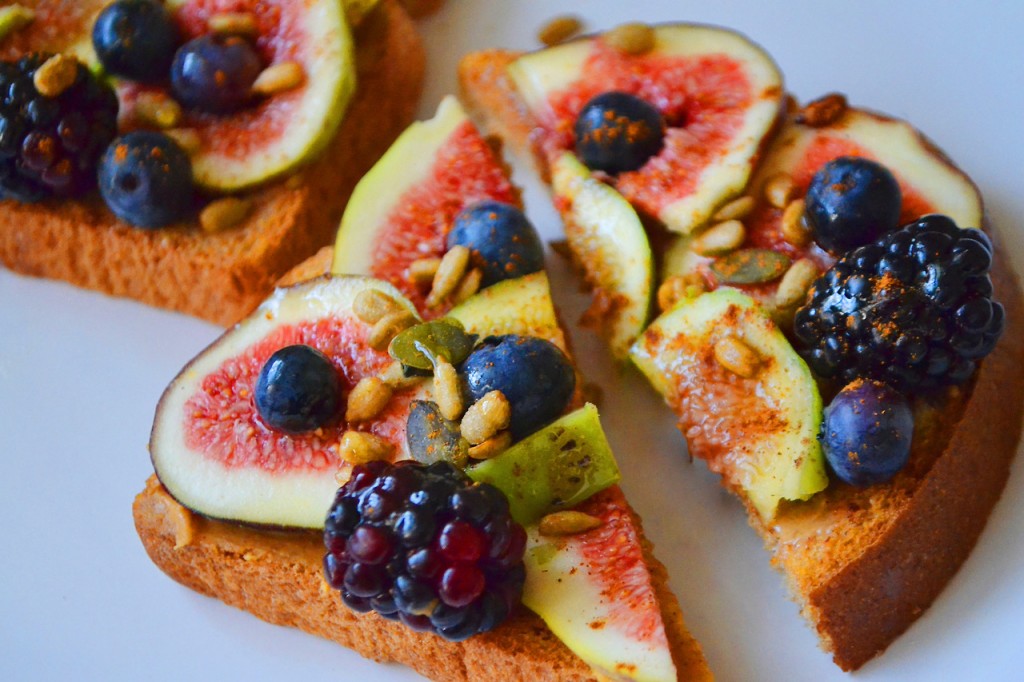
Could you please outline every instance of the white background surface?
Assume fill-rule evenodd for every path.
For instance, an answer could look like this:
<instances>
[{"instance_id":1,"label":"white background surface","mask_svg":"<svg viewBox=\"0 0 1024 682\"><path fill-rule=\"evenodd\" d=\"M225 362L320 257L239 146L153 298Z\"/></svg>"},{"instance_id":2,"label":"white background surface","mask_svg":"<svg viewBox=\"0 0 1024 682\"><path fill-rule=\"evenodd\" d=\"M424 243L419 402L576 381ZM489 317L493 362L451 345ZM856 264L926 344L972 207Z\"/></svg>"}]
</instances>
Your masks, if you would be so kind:
<instances>
[{"instance_id":1,"label":"white background surface","mask_svg":"<svg viewBox=\"0 0 1024 682\"><path fill-rule=\"evenodd\" d=\"M152 469L145 450L154 407L163 387L191 357L219 333L213 325L0 269L0 680L325 680L397 681L420 679L406 669L373 664L329 642L269 624L176 585L151 565L135 535L129 505ZM595 30L628 20L693 20L739 28L767 49L784 71L788 88L804 100L835 89L847 93L853 103L908 118L939 143L979 184L1018 271L1024 270L1024 194L1020 180L1024 169L1024 44L1017 33L1024 24L1024 3L850 2L668 1L664 2L449 0L447 9L422 24L430 55L430 77L421 113L427 117L443 94L454 90L456 58L466 51L492 46L531 48L542 20L575 8ZM623 487L644 518L692 629L721 680L830 680L846 678L817 647L739 509L700 464L689 465L671 417L635 373L619 374L593 336L574 334L584 371L606 389L602 412L625 475ZM859 680L1019 679L1024 666L1024 475L1019 458L1008 487L973 555L930 611L884 654L854 676ZM549 258L557 301L571 321L586 304L556 258ZM546 237L559 231L546 198L526 174L515 179L528 186L527 209Z\"/></svg>"}]
</instances>

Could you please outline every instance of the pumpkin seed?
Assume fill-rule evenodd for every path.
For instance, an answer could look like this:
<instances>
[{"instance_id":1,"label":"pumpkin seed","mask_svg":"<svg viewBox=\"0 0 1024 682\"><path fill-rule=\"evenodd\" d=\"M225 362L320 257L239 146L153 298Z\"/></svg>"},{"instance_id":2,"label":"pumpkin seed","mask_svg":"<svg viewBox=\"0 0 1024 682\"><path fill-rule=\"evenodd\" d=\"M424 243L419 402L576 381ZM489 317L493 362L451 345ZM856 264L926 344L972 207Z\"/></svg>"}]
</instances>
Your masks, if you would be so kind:
<instances>
[{"instance_id":1,"label":"pumpkin seed","mask_svg":"<svg viewBox=\"0 0 1024 682\"><path fill-rule=\"evenodd\" d=\"M454 365L460 364L470 353L478 337L472 334L468 334L458 326L444 319L440 319L415 325L396 335L389 346L390 355L407 367L424 370L432 370L438 358L442 358Z\"/></svg>"},{"instance_id":2,"label":"pumpkin seed","mask_svg":"<svg viewBox=\"0 0 1024 682\"><path fill-rule=\"evenodd\" d=\"M790 266L790 258L783 254L767 249L743 249L731 253L715 261L710 265L710 269L719 282L726 284L758 284L772 281L780 277Z\"/></svg>"},{"instance_id":3,"label":"pumpkin seed","mask_svg":"<svg viewBox=\"0 0 1024 682\"><path fill-rule=\"evenodd\" d=\"M406 436L410 454L413 459L426 464L441 461L448 461L461 468L466 465L470 445L461 435L458 423L447 419L443 416L436 402L416 400L412 402L407 423Z\"/></svg>"}]
</instances>

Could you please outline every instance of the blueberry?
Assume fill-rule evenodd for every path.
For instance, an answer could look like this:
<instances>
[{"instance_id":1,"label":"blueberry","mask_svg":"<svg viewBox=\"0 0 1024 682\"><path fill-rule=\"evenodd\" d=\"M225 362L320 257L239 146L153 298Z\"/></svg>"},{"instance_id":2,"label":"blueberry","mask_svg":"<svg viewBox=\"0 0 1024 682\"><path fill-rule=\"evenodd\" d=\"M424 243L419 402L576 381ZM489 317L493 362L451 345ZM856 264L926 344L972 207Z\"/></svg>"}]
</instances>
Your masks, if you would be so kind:
<instances>
[{"instance_id":1,"label":"blueberry","mask_svg":"<svg viewBox=\"0 0 1024 682\"><path fill-rule=\"evenodd\" d=\"M839 392L826 409L822 428L821 439L826 459L835 475L844 482L857 486L866 486L887 481L903 468L909 457L914 424L910 407L902 395L881 381L855 380Z\"/></svg>"},{"instance_id":2,"label":"blueberry","mask_svg":"<svg viewBox=\"0 0 1024 682\"><path fill-rule=\"evenodd\" d=\"M154 0L118 0L105 8L98 16L93 26L92 39L94 48L104 69L111 74L132 80L148 82L161 81L167 79L175 52L180 43L179 31L171 15L160 1Z\"/></svg>"},{"instance_id":3,"label":"blueberry","mask_svg":"<svg viewBox=\"0 0 1024 682\"><path fill-rule=\"evenodd\" d=\"M203 35L186 43L176 53L171 69L171 85L175 96L182 105L192 109L213 113L229 113L245 106L251 99L251 87L262 69L261 61L252 45L243 38L236 36Z\"/></svg>"},{"instance_id":4,"label":"blueberry","mask_svg":"<svg viewBox=\"0 0 1024 682\"><path fill-rule=\"evenodd\" d=\"M473 264L481 269L483 276L481 284L485 287L506 279L516 278L541 270L544 265L543 245L534 227L520 210L511 205L494 201L482 201L466 208L457 215L452 229L447 236L447 249L460 245L471 249Z\"/></svg>"},{"instance_id":5,"label":"blueberry","mask_svg":"<svg viewBox=\"0 0 1024 682\"><path fill-rule=\"evenodd\" d=\"M262 420L272 428L291 433L301 433L314 430L326 424L336 417L342 402L342 387L338 371L327 357L312 347L300 344L286 347L275 352L261 369L255 388L255 406Z\"/></svg>"},{"instance_id":6,"label":"blueberry","mask_svg":"<svg viewBox=\"0 0 1024 682\"><path fill-rule=\"evenodd\" d=\"M158 132L135 131L113 140L100 160L98 170L99 190L108 206L118 218L135 226L146 228L161 227L183 218L192 208L194 189L191 161L185 151L167 135Z\"/></svg>"},{"instance_id":7,"label":"blueberry","mask_svg":"<svg viewBox=\"0 0 1024 682\"><path fill-rule=\"evenodd\" d=\"M514 438L521 438L560 415L572 397L575 387L575 372L567 357L557 346L545 340L529 336L505 335L486 338L461 366L460 373L471 398L474 402L493 390L501 390L511 405L511 431Z\"/></svg>"},{"instance_id":8,"label":"blueberry","mask_svg":"<svg viewBox=\"0 0 1024 682\"><path fill-rule=\"evenodd\" d=\"M575 123L575 141L577 154L583 163L592 170L601 170L612 174L639 169L653 156L660 152L664 144L665 122L660 112L653 106L641 98L622 92L612 91L596 96L584 105Z\"/></svg>"},{"instance_id":9,"label":"blueberry","mask_svg":"<svg viewBox=\"0 0 1024 682\"><path fill-rule=\"evenodd\" d=\"M872 243L882 235L895 229L898 225L902 204L902 196L898 182L890 171L879 163L864 158L847 156L834 159L823 166L813 177L805 198L807 219L819 245L834 253L842 253L856 247Z\"/></svg>"}]
</instances>

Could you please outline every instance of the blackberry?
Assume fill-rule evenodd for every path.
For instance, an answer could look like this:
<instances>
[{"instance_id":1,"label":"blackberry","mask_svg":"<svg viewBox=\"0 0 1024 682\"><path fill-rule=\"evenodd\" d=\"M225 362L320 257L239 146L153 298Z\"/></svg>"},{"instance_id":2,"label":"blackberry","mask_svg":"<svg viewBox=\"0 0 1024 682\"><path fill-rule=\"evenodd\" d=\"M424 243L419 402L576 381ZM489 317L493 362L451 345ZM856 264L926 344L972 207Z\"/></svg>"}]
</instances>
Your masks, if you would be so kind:
<instances>
[{"instance_id":1,"label":"blackberry","mask_svg":"<svg viewBox=\"0 0 1024 682\"><path fill-rule=\"evenodd\" d=\"M325 522L325 575L329 584L340 591L343 603L357 612L375 611L386 618L401 621L414 630L434 632L453 642L493 629L510 615L521 599L526 571L522 560L527 534L510 516L507 498L494 486L474 482L447 461L426 465L409 460L392 464L378 461L354 467L350 480L339 490Z\"/></svg>"},{"instance_id":2,"label":"blackberry","mask_svg":"<svg viewBox=\"0 0 1024 682\"><path fill-rule=\"evenodd\" d=\"M808 302L795 316L795 334L806 347L804 354L812 369L822 377L850 381L861 378L880 380L903 392L965 382L975 370L977 362L992 350L1004 328L1004 306L992 300L992 283L989 275L993 249L987 236L978 229L960 229L948 216L930 215L845 254L813 285Z\"/></svg>"},{"instance_id":3,"label":"blackberry","mask_svg":"<svg viewBox=\"0 0 1024 682\"><path fill-rule=\"evenodd\" d=\"M117 128L118 101L112 89L101 82L79 63L77 77L73 84L56 97L46 97L39 93L33 82L34 73L51 55L35 53L17 60L0 63L0 197L32 202L54 195L71 196L95 187L97 159L115 136Z\"/></svg>"}]
</instances>

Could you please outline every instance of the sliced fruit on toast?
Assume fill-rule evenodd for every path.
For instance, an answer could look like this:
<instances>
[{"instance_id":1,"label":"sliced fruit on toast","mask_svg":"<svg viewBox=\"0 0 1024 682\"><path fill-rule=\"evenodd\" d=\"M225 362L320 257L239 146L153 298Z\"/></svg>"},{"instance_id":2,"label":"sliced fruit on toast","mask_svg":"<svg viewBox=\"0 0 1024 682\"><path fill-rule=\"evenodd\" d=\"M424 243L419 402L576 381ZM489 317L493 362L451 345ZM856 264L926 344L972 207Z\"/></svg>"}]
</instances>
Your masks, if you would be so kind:
<instances>
[{"instance_id":1,"label":"sliced fruit on toast","mask_svg":"<svg viewBox=\"0 0 1024 682\"><path fill-rule=\"evenodd\" d=\"M966 388L914 400L915 432L910 464L891 481L864 489L836 483L805 501L760 500L740 485L727 483L749 507L752 526L763 534L822 641L843 669L855 669L884 649L926 609L967 556L1001 490L1021 428L1021 369L1004 366L1018 342L1004 339ZM825 161L842 155L873 158L890 167L903 191L901 218L910 220L935 209L953 214L961 227L981 226L981 201L973 184L930 143L905 124L873 114L851 110L832 97L805 108L784 130L750 183L750 199L713 205L714 222L734 221L728 234L689 231L666 254L669 287L658 297L667 318L698 304L690 300L706 288L738 287L761 303L788 330L815 279L840 256L813 245L803 205L790 206L806 192L812 176ZM568 71L556 60L535 62L536 81L525 86L509 69L522 58L518 53L493 51L466 56L460 67L460 83L473 112L492 131L534 154L547 175L553 136L538 122L536 109L521 96L524 89L544 94L548 82L565 85L577 59L567 46ZM667 394L679 358L680 328L665 330L656 322L635 348L654 385ZM727 343L719 352L739 377L754 368L777 370L775 357ZM1000 408L998 435L972 428L963 411L993 400L999 390L1011 396ZM1021 306L1019 286L997 260L993 284L1010 315ZM955 476L976 482L977 489L946 505L941 487L962 488ZM999 451L995 468L969 474L991 447ZM819 454L818 473L796 499L804 499L825 485ZM714 427L718 413L710 411L704 430L697 425L695 436L707 431L727 440L730 434ZM919 250L924 263L949 254L923 246ZM566 148L574 126L570 119L557 130ZM763 414L755 410L733 417L750 417L746 428L761 423ZM684 391L676 401L686 417L691 396ZM644 343L660 350L657 361L644 357ZM930 296L948 285L931 278ZM815 352L830 356L824 337ZM1003 308L994 306L992 320L1002 319ZM836 320L843 322L842 305L836 302ZM976 239L991 254L986 238Z\"/></svg>"},{"instance_id":2,"label":"sliced fruit on toast","mask_svg":"<svg viewBox=\"0 0 1024 682\"><path fill-rule=\"evenodd\" d=\"M437 316L450 306L450 302L431 308L426 305L431 280L418 284L410 268L414 263L442 257L447 249L445 240L461 210L482 201L489 200L519 206L518 193L508 179L504 166L452 96L442 101L434 118L410 126L358 185L343 217L336 239L332 272L339 274L367 274L389 281L405 294L426 317Z\"/></svg>"},{"instance_id":3,"label":"sliced fruit on toast","mask_svg":"<svg viewBox=\"0 0 1024 682\"><path fill-rule=\"evenodd\" d=\"M489 52L467 58L462 67L462 85L475 110L483 104L476 89L513 86L521 103L515 110L490 114L531 120L536 128L530 138L543 170L562 152L578 146L572 132L582 109L594 96L613 91L635 95L652 105L663 115L666 125L663 148L638 169L621 172L610 181L643 214L656 219L673 231L688 233L704 224L719 205L744 189L761 146L779 114L783 94L781 75L769 57L759 48L737 33L714 27L674 24L655 26L653 48L644 54L627 54L608 44L603 36L583 39L517 57L506 65L508 78L499 82L490 74L471 73L478 66L496 70L507 55Z\"/></svg>"},{"instance_id":4,"label":"sliced fruit on toast","mask_svg":"<svg viewBox=\"0 0 1024 682\"><path fill-rule=\"evenodd\" d=\"M825 101L833 103L830 120L808 125L800 115L791 117L778 135L752 178L746 193L753 201L753 206L743 218L746 238L733 248L766 248L782 253L793 261L808 257L824 272L835 259L815 242L798 207L787 212L788 205L802 201L815 173L831 160L844 156L864 157L881 163L893 173L903 193L899 224L908 223L928 213L939 213L950 216L961 227L981 227L983 215L980 194L968 177L951 163L930 141L906 122L847 106L841 97L833 95L808 105L808 110ZM711 268L716 258L697 253L694 237L678 237L666 249L662 263L661 282L673 276L696 277L713 287L723 284ZM737 286L770 308L775 308L780 279ZM789 185L784 201L769 198L772 186L781 180Z\"/></svg>"},{"instance_id":5,"label":"sliced fruit on toast","mask_svg":"<svg viewBox=\"0 0 1024 682\"><path fill-rule=\"evenodd\" d=\"M292 63L301 66L302 80L298 86L228 115L212 115L186 110L181 126L194 130L200 139L199 151L193 155L193 172L197 184L215 192L235 192L280 178L300 164L316 157L334 137L356 88L355 47L343 4L337 0L319 0L302 4L260 1L231 3L232 12L247 12L255 17L257 28L256 48L264 66ZM175 18L186 40L207 33L210 17L224 11L224 5L214 0L184 0L175 9ZM136 115L138 96L151 89L123 81L119 86L122 127L131 128L141 124Z\"/></svg>"},{"instance_id":6,"label":"sliced fruit on toast","mask_svg":"<svg viewBox=\"0 0 1024 682\"><path fill-rule=\"evenodd\" d=\"M333 238L344 204L357 181L413 117L423 75L423 49L413 23L394 0L383 0L376 9L365 16L354 32L359 87L328 149L304 166L293 171L288 183L277 182L258 188L244 198L252 201L248 217L235 227L211 234L200 228L197 219L160 230L138 230L116 219L97 197L30 204L4 200L0 206L0 263L20 273L65 280L77 285L198 316L223 325L232 324L267 297L280 276ZM89 32L93 16L85 10L103 3L52 3L45 0L34 5L43 12L23 31L4 40L0 54L10 58L36 46L57 49L65 47L68 36L79 37Z\"/></svg>"},{"instance_id":7,"label":"sliced fruit on toast","mask_svg":"<svg viewBox=\"0 0 1024 682\"><path fill-rule=\"evenodd\" d=\"M595 514L609 517L606 533L579 536L584 546L608 556L607 542L630 548L621 558L633 562L629 588L638 597L623 605L606 592L590 590L600 600L593 607L606 616L607 628L565 626L565 645L583 658L566 657L567 650L544 629L530 624L532 616L518 614L508 625L456 647L433 635L416 634L402 626L385 625L378 615L359 616L357 621L317 578L323 544L299 532L269 534L264 541L257 530L240 530L193 513L169 497L164 487L154 483L136 500L136 523L153 560L175 579L276 622L283 622L279 613L268 612L266 590L255 589L254 579L269 579L272 584L288 583L287 593L272 598L279 604L298 592L308 595L312 583L317 594L315 616L289 603L284 606L303 615L283 621L328 636L371 656L404 662L439 679L478 679L471 661L476 652L487 652L493 661L515 661L522 671L537 670L569 680L590 676L584 661L604 667L622 679L705 679L708 674L695 644L683 629L674 600L666 594L658 564L648 562L649 553L636 518L615 487L608 491ZM232 341L259 337L280 343L311 342L344 367L358 366L368 350L354 351L358 338L347 339L340 321L358 325L344 314L350 294L377 286L397 297L395 289L360 278L317 279L282 291L183 372L195 396L242 394L250 383L235 362L219 360L217 350L232 347L241 361L267 349L268 341L254 346ZM462 314L466 327L480 332L536 330L536 317L552 317L550 299L535 292L530 298L542 308L519 329L512 323L522 309L522 288L510 280L477 295L487 297L487 304L464 303ZM284 460L274 466L275 486L259 499L246 500L241 515L209 506L218 496L214 485L187 504L206 513L266 525L308 525L291 521L292 505L275 502L290 500L303 484L287 474ZM176 433L197 414L191 408L164 400L160 408L153 438L154 461L162 480L173 470L203 471L194 461L167 459L161 450L181 448L160 433L169 424ZM263 447L251 440L235 444L236 457L246 449L307 463L311 458L288 444L293 437L270 430L256 415L258 408L250 403L238 403L226 428L229 437L249 432L235 427L244 423L275 435L276 441ZM210 558L240 537L263 564L258 572ZM221 573L233 576L227 587L213 588L204 583L213 562ZM392 434L390 405L370 428ZM365 627L390 633L385 642L369 647ZM332 429L324 427L306 437L329 439ZM642 628L618 624L617 618L646 623ZM251 507L270 509L264 516L250 516ZM657 670L644 669L643 661L660 660ZM559 613L548 613L549 623L561 623ZM275 327L277 333L257 334L264 327ZM219 484L230 486L228 477L220 476ZM532 288L544 282L534 274ZM534 633L523 638L523 624ZM473 309L488 313L474 319ZM446 660L431 660L432 652Z\"/></svg>"}]
</instances>

